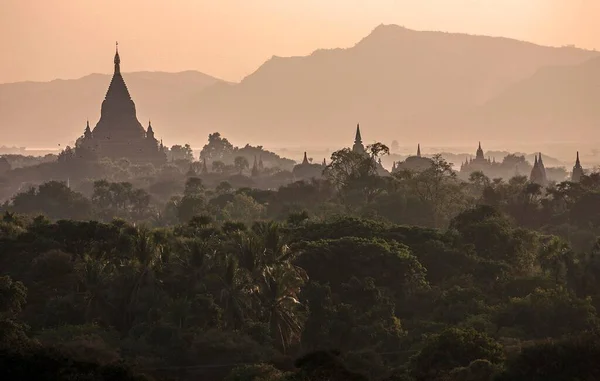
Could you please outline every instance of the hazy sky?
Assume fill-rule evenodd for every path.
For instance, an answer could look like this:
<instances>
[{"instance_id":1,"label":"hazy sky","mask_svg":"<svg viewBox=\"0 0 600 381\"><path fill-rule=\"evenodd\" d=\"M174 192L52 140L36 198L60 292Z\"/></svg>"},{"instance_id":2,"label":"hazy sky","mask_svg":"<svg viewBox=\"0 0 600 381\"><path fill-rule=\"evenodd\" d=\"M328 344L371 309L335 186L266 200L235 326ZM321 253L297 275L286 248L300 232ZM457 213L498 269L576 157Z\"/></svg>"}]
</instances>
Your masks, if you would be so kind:
<instances>
[{"instance_id":1,"label":"hazy sky","mask_svg":"<svg viewBox=\"0 0 600 381\"><path fill-rule=\"evenodd\" d=\"M163 0L0 0L0 43L2 50L0 61L0 83L27 80L49 80L57 78L77 78L93 72L107 73L112 71L112 58L115 40L119 41L123 71L155 70L166 71L198 70L227 80L238 81L272 56L306 55L316 49L352 46L379 24L398 24L416 30L436 30L511 37L547 45L575 44L580 47L600 49L600 0Z\"/></svg>"}]
</instances>

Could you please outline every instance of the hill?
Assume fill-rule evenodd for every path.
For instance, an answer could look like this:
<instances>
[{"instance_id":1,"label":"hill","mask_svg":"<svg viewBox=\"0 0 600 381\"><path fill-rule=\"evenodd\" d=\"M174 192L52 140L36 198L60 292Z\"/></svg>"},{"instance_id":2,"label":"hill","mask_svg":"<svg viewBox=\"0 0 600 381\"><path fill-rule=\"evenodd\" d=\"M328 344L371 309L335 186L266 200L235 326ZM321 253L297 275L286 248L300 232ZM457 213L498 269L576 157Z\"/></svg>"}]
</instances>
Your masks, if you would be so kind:
<instances>
[{"instance_id":1,"label":"hill","mask_svg":"<svg viewBox=\"0 0 600 381\"><path fill-rule=\"evenodd\" d=\"M376 140L422 141L427 140L445 141L461 131L464 114L491 100L515 84L532 76L543 66L577 65L598 54L574 48L550 48L510 39L437 32L420 32L392 25L377 27L371 34L349 49L319 50L306 57L273 57L237 85L206 90L186 104L180 104L175 125L185 140L192 140L196 135L189 133L198 120L236 141L246 139L262 144L331 145L349 144L353 136L353 127L358 120L363 127L363 138L370 142ZM473 140L486 139L479 134Z\"/></svg>"},{"instance_id":2,"label":"hill","mask_svg":"<svg viewBox=\"0 0 600 381\"><path fill-rule=\"evenodd\" d=\"M353 47L346 49L318 50L306 57L273 57L239 83L231 84L193 72L173 74L133 73L125 77L138 108L138 114L144 125L151 116L158 136L170 143L188 143L201 148L209 132L219 131L237 145L245 143L294 147L336 147L351 144L355 124L360 121L365 142L398 140L402 142L445 142L467 131L472 135L459 139L484 140L495 134L477 123L479 106L493 108L498 98L548 66L579 65L599 55L595 52L572 48L551 48L510 39L447 33L414 31L395 25L381 25ZM14 128L20 132L5 144L39 145L43 142L68 143L81 133L87 116L95 123L109 80L107 76L92 75L75 81L55 81L44 84L21 83L0 86L0 129Z\"/></svg>"},{"instance_id":3,"label":"hill","mask_svg":"<svg viewBox=\"0 0 600 381\"><path fill-rule=\"evenodd\" d=\"M593 58L579 65L546 67L539 70L531 77L511 86L496 97L487 102L472 113L466 123L473 128L483 125L488 126L491 138L499 138L509 133L516 139L554 141L584 141L595 137L600 123L600 58Z\"/></svg>"},{"instance_id":4,"label":"hill","mask_svg":"<svg viewBox=\"0 0 600 381\"><path fill-rule=\"evenodd\" d=\"M41 148L56 148L58 144L67 145L83 133L87 118L93 128L100 115L100 107L111 79L111 75L93 74L81 78L70 80L56 80L48 82L23 82L0 84L0 131L7 132L0 143ZM136 105L139 120L145 126L151 118L159 137L167 136L171 127L169 123L169 116L174 104L189 98L206 88L222 82L221 80L196 71L186 71L177 73L153 72L136 72L123 74Z\"/></svg>"}]
</instances>

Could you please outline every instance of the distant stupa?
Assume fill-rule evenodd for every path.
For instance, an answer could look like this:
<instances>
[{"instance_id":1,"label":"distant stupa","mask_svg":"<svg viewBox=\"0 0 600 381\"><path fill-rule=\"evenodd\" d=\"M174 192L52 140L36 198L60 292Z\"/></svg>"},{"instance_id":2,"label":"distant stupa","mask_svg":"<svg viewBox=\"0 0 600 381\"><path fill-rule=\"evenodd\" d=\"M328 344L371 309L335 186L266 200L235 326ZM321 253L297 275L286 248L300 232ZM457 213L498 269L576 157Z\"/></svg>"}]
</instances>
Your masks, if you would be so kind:
<instances>
[{"instance_id":1,"label":"distant stupa","mask_svg":"<svg viewBox=\"0 0 600 381\"><path fill-rule=\"evenodd\" d=\"M93 152L96 157L107 157L113 159L126 158L133 162L161 164L166 162L166 156L162 146L155 137L150 121L146 131L137 118L135 104L132 100L122 75L120 67L121 62L117 44L114 59L114 73L104 100L101 107L101 117L92 131L88 122L84 132L84 136L78 141L77 150Z\"/></svg>"}]
</instances>

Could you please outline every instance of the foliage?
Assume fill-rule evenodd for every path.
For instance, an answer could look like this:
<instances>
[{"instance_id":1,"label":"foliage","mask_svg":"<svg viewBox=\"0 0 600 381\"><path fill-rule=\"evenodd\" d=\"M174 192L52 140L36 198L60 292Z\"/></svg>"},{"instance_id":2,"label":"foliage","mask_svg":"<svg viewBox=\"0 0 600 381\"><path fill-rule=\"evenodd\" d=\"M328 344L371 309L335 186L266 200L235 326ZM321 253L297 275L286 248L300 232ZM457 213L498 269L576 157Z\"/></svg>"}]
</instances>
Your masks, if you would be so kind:
<instances>
[{"instance_id":1,"label":"foliage","mask_svg":"<svg viewBox=\"0 0 600 381\"><path fill-rule=\"evenodd\" d=\"M451 328L438 335L434 335L428 339L423 348L412 360L412 372L416 380L425 380L440 379L440 377L452 371L456 368L469 366L474 360L486 360L493 364L497 364L503 362L504 356L501 345L485 334L479 333L472 329L463 330L455 328Z\"/></svg>"},{"instance_id":2,"label":"foliage","mask_svg":"<svg viewBox=\"0 0 600 381\"><path fill-rule=\"evenodd\" d=\"M295 181L284 160L258 146L235 147L216 132L201 152L202 162L190 163L190 147L176 146L170 150L182 156L161 167L118 160L78 160L66 149L59 160L8 171L0 185L5 200L0 221L0 345L3 376L74 379L135 379L143 372L159 379L252 380L443 380L598 379L595 365L600 297L600 222L598 218L600 175L591 172L577 183L565 182L542 187L521 176L493 180L476 171L464 182L441 157L434 157L429 168L385 174L376 160L389 151L383 144L372 144L363 155L346 149L335 152L321 179ZM523 157L506 157L506 165L527 165ZM254 177L247 169L257 156ZM45 182L38 179L69 179Z\"/></svg>"}]
</instances>

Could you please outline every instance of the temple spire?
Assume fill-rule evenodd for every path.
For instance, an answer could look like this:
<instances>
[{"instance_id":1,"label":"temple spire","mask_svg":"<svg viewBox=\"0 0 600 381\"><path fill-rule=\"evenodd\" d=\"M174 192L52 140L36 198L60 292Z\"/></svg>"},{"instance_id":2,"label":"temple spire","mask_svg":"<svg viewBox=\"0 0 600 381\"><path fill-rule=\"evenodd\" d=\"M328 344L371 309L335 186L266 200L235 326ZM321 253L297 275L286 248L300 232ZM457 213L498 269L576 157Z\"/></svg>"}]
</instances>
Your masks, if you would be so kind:
<instances>
[{"instance_id":1,"label":"temple spire","mask_svg":"<svg viewBox=\"0 0 600 381\"><path fill-rule=\"evenodd\" d=\"M116 42L116 51L114 59L114 73L116 74L120 74L120 58L118 50L118 42Z\"/></svg>"},{"instance_id":2,"label":"temple spire","mask_svg":"<svg viewBox=\"0 0 600 381\"><path fill-rule=\"evenodd\" d=\"M536 153L535 158L534 166L531 173L530 177L530 181L546 187L547 181L547 177L541 153L539 153L539 158Z\"/></svg>"},{"instance_id":3,"label":"temple spire","mask_svg":"<svg viewBox=\"0 0 600 381\"><path fill-rule=\"evenodd\" d=\"M577 150L577 153L575 165L572 172L571 179L572 182L579 182L581 178L584 174L583 168L581 166L579 157L579 153Z\"/></svg>"},{"instance_id":4,"label":"temple spire","mask_svg":"<svg viewBox=\"0 0 600 381\"><path fill-rule=\"evenodd\" d=\"M147 138L154 139L154 133L153 129L151 125L151 121L149 120L148 126L147 130L146 135Z\"/></svg>"},{"instance_id":5,"label":"temple spire","mask_svg":"<svg viewBox=\"0 0 600 381\"><path fill-rule=\"evenodd\" d=\"M355 137L355 144L360 144L362 143L362 139L361 136L359 124L357 124L356 132Z\"/></svg>"},{"instance_id":6,"label":"temple spire","mask_svg":"<svg viewBox=\"0 0 600 381\"><path fill-rule=\"evenodd\" d=\"M362 145L362 140L359 123L356 128L355 140L352 149L353 152L356 152L361 154L365 154L365 148L363 144Z\"/></svg>"},{"instance_id":7,"label":"temple spire","mask_svg":"<svg viewBox=\"0 0 600 381\"><path fill-rule=\"evenodd\" d=\"M307 158L307 154L305 150L303 159L302 164L304 165L309 164L309 162Z\"/></svg>"},{"instance_id":8,"label":"temple spire","mask_svg":"<svg viewBox=\"0 0 600 381\"><path fill-rule=\"evenodd\" d=\"M421 157L420 143L419 145L418 143L417 153L417 157Z\"/></svg>"},{"instance_id":9,"label":"temple spire","mask_svg":"<svg viewBox=\"0 0 600 381\"><path fill-rule=\"evenodd\" d=\"M86 138L90 138L92 137L92 133L89 124L89 120L87 120L86 127L84 131L84 137Z\"/></svg>"},{"instance_id":10,"label":"temple spire","mask_svg":"<svg viewBox=\"0 0 600 381\"><path fill-rule=\"evenodd\" d=\"M479 142L477 151L476 152L476 160L480 161L485 160L483 151L481 146L481 142Z\"/></svg>"}]
</instances>

